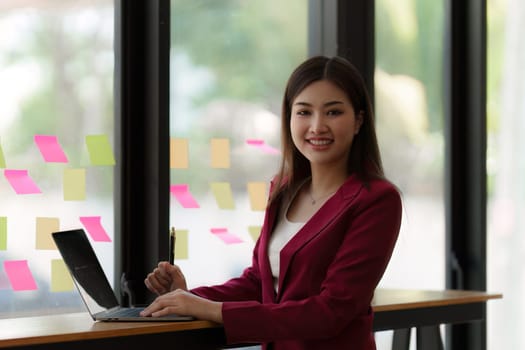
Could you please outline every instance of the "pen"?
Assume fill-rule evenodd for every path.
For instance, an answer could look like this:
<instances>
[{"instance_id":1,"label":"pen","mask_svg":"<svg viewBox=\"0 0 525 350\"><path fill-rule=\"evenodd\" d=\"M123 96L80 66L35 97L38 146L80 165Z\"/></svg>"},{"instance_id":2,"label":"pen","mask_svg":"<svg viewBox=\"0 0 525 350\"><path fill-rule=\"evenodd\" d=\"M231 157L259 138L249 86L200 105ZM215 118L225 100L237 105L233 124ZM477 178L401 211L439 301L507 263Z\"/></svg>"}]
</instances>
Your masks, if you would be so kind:
<instances>
[{"instance_id":1,"label":"pen","mask_svg":"<svg viewBox=\"0 0 525 350\"><path fill-rule=\"evenodd\" d=\"M173 226L170 231L170 239L169 258L169 263L173 265L174 264L175 254L175 244L176 236L175 229Z\"/></svg>"}]
</instances>

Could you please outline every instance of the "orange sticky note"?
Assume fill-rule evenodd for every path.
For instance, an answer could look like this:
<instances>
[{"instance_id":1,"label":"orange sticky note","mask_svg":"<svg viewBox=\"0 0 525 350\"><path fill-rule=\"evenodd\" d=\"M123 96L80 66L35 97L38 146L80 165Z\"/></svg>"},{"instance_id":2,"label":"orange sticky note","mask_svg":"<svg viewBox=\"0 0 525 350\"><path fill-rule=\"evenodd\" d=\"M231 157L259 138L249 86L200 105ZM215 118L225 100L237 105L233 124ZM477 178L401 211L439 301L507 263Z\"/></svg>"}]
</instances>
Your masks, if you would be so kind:
<instances>
[{"instance_id":1,"label":"orange sticky note","mask_svg":"<svg viewBox=\"0 0 525 350\"><path fill-rule=\"evenodd\" d=\"M170 138L170 168L175 169L187 169L189 164L188 155L189 154L188 147L188 140L183 138Z\"/></svg>"},{"instance_id":2,"label":"orange sticky note","mask_svg":"<svg viewBox=\"0 0 525 350\"><path fill-rule=\"evenodd\" d=\"M248 182L247 187L250 201L251 209L255 211L264 211L266 207L267 199L266 187L266 183L262 182Z\"/></svg>"},{"instance_id":3,"label":"orange sticky note","mask_svg":"<svg viewBox=\"0 0 525 350\"><path fill-rule=\"evenodd\" d=\"M56 250L57 248L52 238L52 233L59 231L59 218L40 217L36 217L36 249L41 250Z\"/></svg>"},{"instance_id":4,"label":"orange sticky note","mask_svg":"<svg viewBox=\"0 0 525 350\"><path fill-rule=\"evenodd\" d=\"M217 138L215 139L211 139L211 168L230 168L230 146L229 139L221 139Z\"/></svg>"}]
</instances>

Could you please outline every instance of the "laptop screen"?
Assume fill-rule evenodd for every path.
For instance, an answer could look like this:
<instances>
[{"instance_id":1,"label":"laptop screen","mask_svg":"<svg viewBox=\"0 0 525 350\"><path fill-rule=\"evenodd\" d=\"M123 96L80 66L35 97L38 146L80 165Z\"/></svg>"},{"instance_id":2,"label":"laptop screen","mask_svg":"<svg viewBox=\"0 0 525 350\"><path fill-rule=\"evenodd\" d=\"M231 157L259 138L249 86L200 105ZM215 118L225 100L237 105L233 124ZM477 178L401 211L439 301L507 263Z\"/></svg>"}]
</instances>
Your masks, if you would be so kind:
<instances>
[{"instance_id":1,"label":"laptop screen","mask_svg":"<svg viewBox=\"0 0 525 350\"><path fill-rule=\"evenodd\" d=\"M85 232L81 229L57 232L52 234L53 238L72 277L76 285L87 308L92 315L119 305L118 301L109 282L91 245Z\"/></svg>"}]
</instances>

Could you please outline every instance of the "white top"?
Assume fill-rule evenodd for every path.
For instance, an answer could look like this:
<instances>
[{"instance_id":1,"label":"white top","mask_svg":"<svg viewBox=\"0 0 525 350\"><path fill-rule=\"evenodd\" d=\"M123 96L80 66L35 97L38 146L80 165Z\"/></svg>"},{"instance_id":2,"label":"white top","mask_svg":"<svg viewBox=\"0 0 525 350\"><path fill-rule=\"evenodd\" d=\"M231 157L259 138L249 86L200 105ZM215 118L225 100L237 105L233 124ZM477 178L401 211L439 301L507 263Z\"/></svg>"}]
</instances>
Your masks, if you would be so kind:
<instances>
[{"instance_id":1,"label":"white top","mask_svg":"<svg viewBox=\"0 0 525 350\"><path fill-rule=\"evenodd\" d=\"M280 270L280 253L282 249L297 232L304 226L305 222L292 222L288 220L286 214L288 211L289 206L292 200L290 200L284 210L281 210L278 222L273 232L269 243L268 250L269 260L274 283L275 292L278 290L278 282Z\"/></svg>"}]
</instances>

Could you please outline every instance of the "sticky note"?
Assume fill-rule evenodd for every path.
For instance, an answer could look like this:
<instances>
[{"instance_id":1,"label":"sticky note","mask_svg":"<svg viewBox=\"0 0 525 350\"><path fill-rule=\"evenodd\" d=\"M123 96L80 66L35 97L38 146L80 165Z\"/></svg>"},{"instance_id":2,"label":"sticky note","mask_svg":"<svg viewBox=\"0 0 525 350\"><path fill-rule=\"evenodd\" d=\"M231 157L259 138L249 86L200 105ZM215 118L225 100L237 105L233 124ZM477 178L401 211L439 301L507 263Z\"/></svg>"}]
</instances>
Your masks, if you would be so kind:
<instances>
[{"instance_id":1,"label":"sticky note","mask_svg":"<svg viewBox=\"0 0 525 350\"><path fill-rule=\"evenodd\" d=\"M229 139L211 139L211 145L210 143L211 153L211 168L230 168L230 148Z\"/></svg>"},{"instance_id":2,"label":"sticky note","mask_svg":"<svg viewBox=\"0 0 525 350\"><path fill-rule=\"evenodd\" d=\"M249 195L251 209L254 211L264 211L266 207L267 198L266 189L266 183L262 182L250 182L247 184L247 188Z\"/></svg>"},{"instance_id":3,"label":"sticky note","mask_svg":"<svg viewBox=\"0 0 525 350\"><path fill-rule=\"evenodd\" d=\"M216 201L219 208L222 209L235 209L235 206L231 187L230 183L226 182L215 182L210 184L211 189Z\"/></svg>"},{"instance_id":4,"label":"sticky note","mask_svg":"<svg viewBox=\"0 0 525 350\"><path fill-rule=\"evenodd\" d=\"M199 205L192 195L189 190L189 185L185 184L170 185L170 191L175 197L180 204L185 208L199 208Z\"/></svg>"},{"instance_id":5,"label":"sticky note","mask_svg":"<svg viewBox=\"0 0 525 350\"><path fill-rule=\"evenodd\" d=\"M0 250L6 250L7 248L7 217L0 217Z\"/></svg>"},{"instance_id":6,"label":"sticky note","mask_svg":"<svg viewBox=\"0 0 525 350\"><path fill-rule=\"evenodd\" d=\"M183 230L177 229L176 232L175 253L175 259L179 260L180 259L188 259L189 256L188 251L188 230Z\"/></svg>"},{"instance_id":7,"label":"sticky note","mask_svg":"<svg viewBox=\"0 0 525 350\"><path fill-rule=\"evenodd\" d=\"M92 165L102 166L109 165L115 165L115 160L111 145L110 144L107 135L88 135L85 137L86 145L88 150L90 161Z\"/></svg>"},{"instance_id":8,"label":"sticky note","mask_svg":"<svg viewBox=\"0 0 525 350\"><path fill-rule=\"evenodd\" d=\"M35 290L37 289L37 285L29 268L27 260L4 260L4 268L10 283L11 287L14 291Z\"/></svg>"},{"instance_id":9,"label":"sticky note","mask_svg":"<svg viewBox=\"0 0 525 350\"><path fill-rule=\"evenodd\" d=\"M58 218L44 217L36 217L36 249L43 250L56 250L57 248L52 238L52 233L60 230L60 223Z\"/></svg>"},{"instance_id":10,"label":"sticky note","mask_svg":"<svg viewBox=\"0 0 525 350\"><path fill-rule=\"evenodd\" d=\"M170 138L170 168L175 169L187 169L189 165L189 162L188 140L183 138Z\"/></svg>"},{"instance_id":11,"label":"sticky note","mask_svg":"<svg viewBox=\"0 0 525 350\"><path fill-rule=\"evenodd\" d=\"M4 155L1 144L0 145L0 168L6 168L6 164Z\"/></svg>"},{"instance_id":12,"label":"sticky note","mask_svg":"<svg viewBox=\"0 0 525 350\"><path fill-rule=\"evenodd\" d=\"M254 242L259 238L261 230L261 226L249 226L248 229L250 235Z\"/></svg>"},{"instance_id":13,"label":"sticky note","mask_svg":"<svg viewBox=\"0 0 525 350\"><path fill-rule=\"evenodd\" d=\"M67 163L68 161L67 157L58 141L57 136L45 135L34 135L34 141L39 149L43 157L45 162Z\"/></svg>"},{"instance_id":14,"label":"sticky note","mask_svg":"<svg viewBox=\"0 0 525 350\"><path fill-rule=\"evenodd\" d=\"M88 233L94 241L105 242L111 242L111 240L101 223L101 216L84 216L79 219L86 229Z\"/></svg>"},{"instance_id":15,"label":"sticky note","mask_svg":"<svg viewBox=\"0 0 525 350\"><path fill-rule=\"evenodd\" d=\"M273 154L275 155L280 154L280 150L277 149L268 145L263 141L265 140L255 139L249 139L245 142L249 145L254 147L258 149L262 152L268 154Z\"/></svg>"},{"instance_id":16,"label":"sticky note","mask_svg":"<svg viewBox=\"0 0 525 350\"><path fill-rule=\"evenodd\" d=\"M7 179L11 186L17 194L34 194L41 193L41 191L28 174L28 170L14 170L4 169L4 175L6 179Z\"/></svg>"},{"instance_id":17,"label":"sticky note","mask_svg":"<svg viewBox=\"0 0 525 350\"><path fill-rule=\"evenodd\" d=\"M69 291L74 290L74 283L67 267L62 259L51 259L51 292L58 292Z\"/></svg>"},{"instance_id":18,"label":"sticky note","mask_svg":"<svg viewBox=\"0 0 525 350\"><path fill-rule=\"evenodd\" d=\"M65 201L82 201L86 199L86 170L82 168L76 169L64 169L63 178L63 195Z\"/></svg>"},{"instance_id":19,"label":"sticky note","mask_svg":"<svg viewBox=\"0 0 525 350\"><path fill-rule=\"evenodd\" d=\"M211 228L210 230L212 234L221 239L224 243L228 244L232 244L241 243L244 241L235 235L231 233L225 228Z\"/></svg>"}]
</instances>

